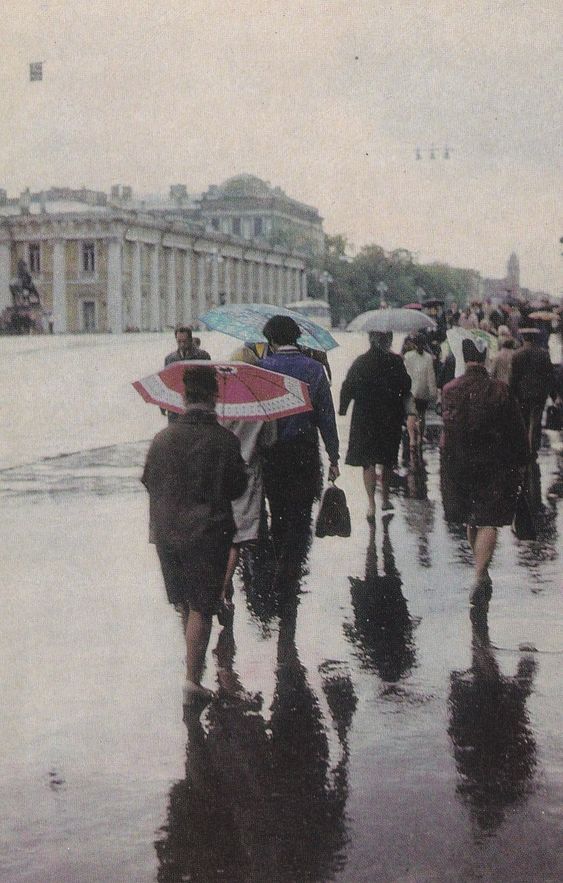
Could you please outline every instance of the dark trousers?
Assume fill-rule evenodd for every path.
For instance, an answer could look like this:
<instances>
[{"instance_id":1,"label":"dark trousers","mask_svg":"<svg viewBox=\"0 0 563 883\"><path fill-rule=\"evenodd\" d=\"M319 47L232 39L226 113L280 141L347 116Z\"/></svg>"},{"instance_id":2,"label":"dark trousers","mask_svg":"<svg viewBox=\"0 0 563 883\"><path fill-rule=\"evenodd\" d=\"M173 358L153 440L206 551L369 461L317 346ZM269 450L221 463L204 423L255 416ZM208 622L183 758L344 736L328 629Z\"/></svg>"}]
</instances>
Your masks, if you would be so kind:
<instances>
[{"instance_id":1,"label":"dark trousers","mask_svg":"<svg viewBox=\"0 0 563 883\"><path fill-rule=\"evenodd\" d=\"M311 513L314 500L320 496L322 481L320 458L318 445L305 440L295 440L286 442L279 442L267 451L264 467L264 484L271 517L271 532L277 561L304 561L308 550L311 532Z\"/></svg>"}]
</instances>

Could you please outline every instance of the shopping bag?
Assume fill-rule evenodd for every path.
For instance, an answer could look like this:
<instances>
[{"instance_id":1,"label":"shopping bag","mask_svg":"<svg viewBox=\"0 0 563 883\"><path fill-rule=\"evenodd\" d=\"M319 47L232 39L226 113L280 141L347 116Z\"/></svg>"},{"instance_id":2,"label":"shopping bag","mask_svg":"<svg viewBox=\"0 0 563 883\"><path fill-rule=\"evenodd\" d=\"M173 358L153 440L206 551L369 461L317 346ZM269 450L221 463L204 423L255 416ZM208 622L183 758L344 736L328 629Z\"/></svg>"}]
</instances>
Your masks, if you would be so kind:
<instances>
[{"instance_id":1,"label":"shopping bag","mask_svg":"<svg viewBox=\"0 0 563 883\"><path fill-rule=\"evenodd\" d=\"M349 537L351 533L351 520L344 491L331 484L324 493L316 522L315 533L316 537L334 536Z\"/></svg>"},{"instance_id":2,"label":"shopping bag","mask_svg":"<svg viewBox=\"0 0 563 883\"><path fill-rule=\"evenodd\" d=\"M561 431L563 428L563 407L555 405L551 405L546 408L545 429L550 430Z\"/></svg>"},{"instance_id":3,"label":"shopping bag","mask_svg":"<svg viewBox=\"0 0 563 883\"><path fill-rule=\"evenodd\" d=\"M537 535L533 519L524 488L520 488L517 498L515 511L512 528L518 540L535 540Z\"/></svg>"}]
</instances>

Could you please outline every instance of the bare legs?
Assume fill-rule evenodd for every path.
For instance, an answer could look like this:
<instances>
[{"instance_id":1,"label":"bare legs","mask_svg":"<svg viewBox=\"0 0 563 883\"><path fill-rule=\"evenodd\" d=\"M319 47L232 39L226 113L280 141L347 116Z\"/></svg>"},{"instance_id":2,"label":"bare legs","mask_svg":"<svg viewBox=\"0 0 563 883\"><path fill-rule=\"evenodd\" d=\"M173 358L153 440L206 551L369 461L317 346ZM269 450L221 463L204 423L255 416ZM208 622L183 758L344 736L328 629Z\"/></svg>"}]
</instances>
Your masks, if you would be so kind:
<instances>
[{"instance_id":1,"label":"bare legs","mask_svg":"<svg viewBox=\"0 0 563 883\"><path fill-rule=\"evenodd\" d=\"M491 583L488 568L493 556L497 539L497 527L477 527L467 526L467 537L473 551L475 566L475 583L470 596L471 603L476 603L482 600L489 600L491 588Z\"/></svg>"},{"instance_id":2,"label":"bare legs","mask_svg":"<svg viewBox=\"0 0 563 883\"><path fill-rule=\"evenodd\" d=\"M363 476L364 484L368 498L368 506L367 517L370 523L375 516L375 494L377 482L377 476L376 465L363 467ZM393 508L389 498L390 483L392 475L392 467L383 465L381 473L381 485L382 507L383 511L388 511Z\"/></svg>"},{"instance_id":3,"label":"bare legs","mask_svg":"<svg viewBox=\"0 0 563 883\"><path fill-rule=\"evenodd\" d=\"M375 517L375 494L377 479L376 468L374 464L373 466L368 466L363 468L363 476L364 484L368 498L368 506L367 517L370 519Z\"/></svg>"},{"instance_id":4,"label":"bare legs","mask_svg":"<svg viewBox=\"0 0 563 883\"><path fill-rule=\"evenodd\" d=\"M209 642L212 624L212 615L204 614L194 610L182 610L182 618L184 627L186 644L186 693L204 694L208 693L200 684L203 672L207 647Z\"/></svg>"}]
</instances>

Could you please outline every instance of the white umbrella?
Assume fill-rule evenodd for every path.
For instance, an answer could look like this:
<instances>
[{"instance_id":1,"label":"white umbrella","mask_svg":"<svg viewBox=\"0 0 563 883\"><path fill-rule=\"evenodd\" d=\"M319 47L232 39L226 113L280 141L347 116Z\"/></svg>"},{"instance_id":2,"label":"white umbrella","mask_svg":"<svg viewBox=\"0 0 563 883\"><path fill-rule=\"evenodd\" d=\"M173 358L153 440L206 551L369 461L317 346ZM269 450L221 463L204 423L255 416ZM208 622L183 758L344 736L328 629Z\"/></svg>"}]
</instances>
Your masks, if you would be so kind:
<instances>
[{"instance_id":1,"label":"white umbrella","mask_svg":"<svg viewBox=\"0 0 563 883\"><path fill-rule=\"evenodd\" d=\"M436 322L430 317L423 313L416 310L403 308L390 308L364 312L353 319L347 326L346 331L367 332L373 331L386 332L402 332L409 333L425 329L436 329Z\"/></svg>"}]
</instances>

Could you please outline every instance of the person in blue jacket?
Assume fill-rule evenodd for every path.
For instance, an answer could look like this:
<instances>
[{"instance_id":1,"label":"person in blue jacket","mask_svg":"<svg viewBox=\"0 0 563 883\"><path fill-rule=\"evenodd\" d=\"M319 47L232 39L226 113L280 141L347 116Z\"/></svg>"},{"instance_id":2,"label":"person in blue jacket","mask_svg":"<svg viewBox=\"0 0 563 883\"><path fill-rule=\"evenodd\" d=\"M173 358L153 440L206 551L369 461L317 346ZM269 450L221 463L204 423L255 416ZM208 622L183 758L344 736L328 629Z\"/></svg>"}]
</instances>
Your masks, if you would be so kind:
<instances>
[{"instance_id":1,"label":"person in blue jacket","mask_svg":"<svg viewBox=\"0 0 563 883\"><path fill-rule=\"evenodd\" d=\"M268 355L259 362L266 369L298 378L308 384L313 410L279 419L277 423L277 441L266 453L264 468L264 483L271 516L271 532L278 564L303 561L308 546L313 502L320 497L322 486L322 472L318 435L320 431L329 462L328 480L333 481L338 477L339 444L334 407L329 384L324 368L319 362L302 353L296 344L301 332L298 324L290 317L276 314L266 322L262 331L268 342Z\"/></svg>"}]
</instances>

